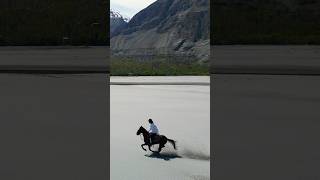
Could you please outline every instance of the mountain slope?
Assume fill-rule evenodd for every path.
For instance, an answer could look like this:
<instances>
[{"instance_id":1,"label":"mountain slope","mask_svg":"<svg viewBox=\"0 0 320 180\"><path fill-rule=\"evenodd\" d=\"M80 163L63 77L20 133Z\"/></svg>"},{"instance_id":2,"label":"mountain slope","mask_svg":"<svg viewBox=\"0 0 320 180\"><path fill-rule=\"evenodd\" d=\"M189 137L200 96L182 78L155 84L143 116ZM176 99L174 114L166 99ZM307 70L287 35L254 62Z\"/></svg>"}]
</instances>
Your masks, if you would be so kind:
<instances>
[{"instance_id":1,"label":"mountain slope","mask_svg":"<svg viewBox=\"0 0 320 180\"><path fill-rule=\"evenodd\" d=\"M216 0L212 3L214 8L213 15L213 39L215 44L320 44L320 1L316 0Z\"/></svg>"},{"instance_id":2,"label":"mountain slope","mask_svg":"<svg viewBox=\"0 0 320 180\"><path fill-rule=\"evenodd\" d=\"M110 36L111 38L116 35L118 35L121 31L123 29L127 27L127 22L128 24L129 19L122 16L120 13L113 10L110 10Z\"/></svg>"},{"instance_id":3,"label":"mountain slope","mask_svg":"<svg viewBox=\"0 0 320 180\"><path fill-rule=\"evenodd\" d=\"M67 45L107 45L109 36L109 28L108 30L109 19L106 15L109 1L105 0L98 0L94 1L90 0L65 0L61 1L53 0L2 0L0 3L0 45Z\"/></svg>"},{"instance_id":4,"label":"mountain slope","mask_svg":"<svg viewBox=\"0 0 320 180\"><path fill-rule=\"evenodd\" d=\"M172 55L195 56L201 59L207 58L209 51L209 4L209 0L158 0L134 16L128 23L126 28L122 29L119 34L111 38L111 46L113 53L117 55L121 54L132 55Z\"/></svg>"}]
</instances>

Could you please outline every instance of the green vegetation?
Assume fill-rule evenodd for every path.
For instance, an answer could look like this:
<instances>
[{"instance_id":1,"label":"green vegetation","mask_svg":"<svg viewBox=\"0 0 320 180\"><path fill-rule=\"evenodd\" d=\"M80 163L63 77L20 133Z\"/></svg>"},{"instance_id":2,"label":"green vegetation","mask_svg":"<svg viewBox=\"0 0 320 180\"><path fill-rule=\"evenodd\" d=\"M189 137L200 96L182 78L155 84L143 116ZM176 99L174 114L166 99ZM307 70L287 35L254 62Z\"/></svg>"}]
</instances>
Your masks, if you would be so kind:
<instances>
[{"instance_id":1,"label":"green vegetation","mask_svg":"<svg viewBox=\"0 0 320 180\"><path fill-rule=\"evenodd\" d=\"M187 58L183 60L182 59L178 60L174 57L169 58L167 57L155 57L151 59L145 59L143 60L139 58L129 57L113 57L111 61L111 75L124 76L132 75L133 76L165 76L188 75L209 75L209 68L208 64L201 64L196 61Z\"/></svg>"},{"instance_id":2,"label":"green vegetation","mask_svg":"<svg viewBox=\"0 0 320 180\"><path fill-rule=\"evenodd\" d=\"M108 42L108 31L109 14L107 13L109 4L109 0L0 0L0 45L106 45Z\"/></svg>"},{"instance_id":3,"label":"green vegetation","mask_svg":"<svg viewBox=\"0 0 320 180\"><path fill-rule=\"evenodd\" d=\"M238 1L216 0L213 5L213 12L211 17L213 18L213 34L212 36L214 44L320 44L320 25L319 21L320 17L320 1L314 0L288 0L284 1L278 0L252 1Z\"/></svg>"}]
</instances>

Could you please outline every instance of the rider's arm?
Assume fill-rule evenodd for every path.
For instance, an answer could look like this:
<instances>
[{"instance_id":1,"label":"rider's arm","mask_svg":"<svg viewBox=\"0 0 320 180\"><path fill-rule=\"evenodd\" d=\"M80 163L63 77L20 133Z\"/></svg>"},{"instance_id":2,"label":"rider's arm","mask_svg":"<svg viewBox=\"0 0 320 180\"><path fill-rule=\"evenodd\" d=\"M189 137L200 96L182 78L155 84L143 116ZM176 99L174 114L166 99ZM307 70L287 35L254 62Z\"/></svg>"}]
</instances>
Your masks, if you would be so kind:
<instances>
[{"instance_id":1,"label":"rider's arm","mask_svg":"<svg viewBox=\"0 0 320 180\"><path fill-rule=\"evenodd\" d=\"M154 126L155 125L151 124L149 130L149 132L153 132L154 130Z\"/></svg>"}]
</instances>

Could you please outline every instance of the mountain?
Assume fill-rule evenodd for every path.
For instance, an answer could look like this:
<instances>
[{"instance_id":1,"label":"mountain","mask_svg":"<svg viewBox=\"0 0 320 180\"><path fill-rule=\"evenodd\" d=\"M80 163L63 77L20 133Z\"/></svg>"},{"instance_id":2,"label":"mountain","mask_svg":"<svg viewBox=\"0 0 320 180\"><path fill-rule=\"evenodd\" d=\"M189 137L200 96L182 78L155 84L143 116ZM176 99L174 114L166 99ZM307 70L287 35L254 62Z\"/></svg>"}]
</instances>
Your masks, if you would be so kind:
<instances>
[{"instance_id":1,"label":"mountain","mask_svg":"<svg viewBox=\"0 0 320 180\"><path fill-rule=\"evenodd\" d=\"M120 13L113 10L110 10L110 36L111 38L116 35L120 33L122 29L126 28L127 25L129 21L129 18L123 17Z\"/></svg>"},{"instance_id":2,"label":"mountain","mask_svg":"<svg viewBox=\"0 0 320 180\"><path fill-rule=\"evenodd\" d=\"M209 51L209 26L210 22L209 15L209 0L158 0L138 13L128 22L126 26L119 31L111 39L111 47L113 54L118 55L122 55L120 54L141 56L152 55L169 55L190 56L194 56L200 59L204 59L208 57Z\"/></svg>"},{"instance_id":3,"label":"mountain","mask_svg":"<svg viewBox=\"0 0 320 180\"><path fill-rule=\"evenodd\" d=\"M31 45L35 46L40 45L109 45L109 32L108 26L109 22L109 18L106 15L109 1L105 0L80 0L65 0L61 1L53 0L0 0L0 45L8 46L21 45Z\"/></svg>"},{"instance_id":4,"label":"mountain","mask_svg":"<svg viewBox=\"0 0 320 180\"><path fill-rule=\"evenodd\" d=\"M214 44L320 44L320 0L214 0L213 3L214 10L212 15L213 23L213 35L211 36L214 40Z\"/></svg>"}]
</instances>

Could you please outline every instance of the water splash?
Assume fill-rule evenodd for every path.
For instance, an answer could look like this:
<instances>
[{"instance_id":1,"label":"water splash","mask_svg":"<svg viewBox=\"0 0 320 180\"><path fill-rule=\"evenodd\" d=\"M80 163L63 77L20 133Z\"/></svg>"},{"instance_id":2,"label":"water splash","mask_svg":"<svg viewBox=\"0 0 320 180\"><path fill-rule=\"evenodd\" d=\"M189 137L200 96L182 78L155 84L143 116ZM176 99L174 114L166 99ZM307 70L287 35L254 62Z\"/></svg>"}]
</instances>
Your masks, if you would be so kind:
<instances>
[{"instance_id":1,"label":"water splash","mask_svg":"<svg viewBox=\"0 0 320 180\"><path fill-rule=\"evenodd\" d=\"M148 155L145 155L148 157L162 159L168 160L178 158L184 158L198 160L210 161L210 153L207 153L202 149L198 147L197 148L189 146L178 146L178 150L175 150L171 147L167 147L162 150L160 154L158 153L152 153Z\"/></svg>"},{"instance_id":2,"label":"water splash","mask_svg":"<svg viewBox=\"0 0 320 180\"><path fill-rule=\"evenodd\" d=\"M210 155L206 153L202 152L198 150L186 148L182 149L179 153L182 157L191 159L202 160L210 161Z\"/></svg>"}]
</instances>

